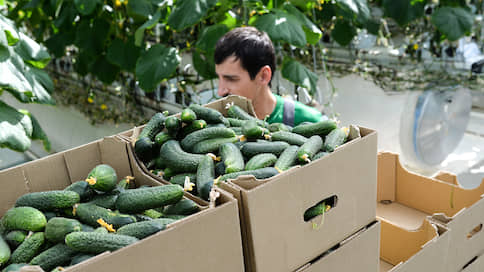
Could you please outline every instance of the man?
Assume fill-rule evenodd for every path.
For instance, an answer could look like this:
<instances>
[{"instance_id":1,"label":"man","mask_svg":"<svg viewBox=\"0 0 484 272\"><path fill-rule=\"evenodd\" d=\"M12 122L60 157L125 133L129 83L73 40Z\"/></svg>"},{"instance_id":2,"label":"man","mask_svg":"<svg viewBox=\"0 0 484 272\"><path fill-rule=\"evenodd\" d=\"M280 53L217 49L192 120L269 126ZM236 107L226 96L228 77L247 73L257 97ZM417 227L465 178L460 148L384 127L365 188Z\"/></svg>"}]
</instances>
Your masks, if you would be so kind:
<instances>
[{"instance_id":1,"label":"man","mask_svg":"<svg viewBox=\"0 0 484 272\"><path fill-rule=\"evenodd\" d=\"M219 83L218 95L225 96L232 94L246 97L251 100L256 114L259 119L264 119L268 115L267 121L270 123L283 123L287 125L294 126L304 122L316 122L327 118L317 110L299 102L286 99L272 93L270 88L272 77L275 71L275 51L272 42L267 34L258 30L253 27L240 27L232 30L219 39L216 45L214 56Z\"/></svg>"}]
</instances>

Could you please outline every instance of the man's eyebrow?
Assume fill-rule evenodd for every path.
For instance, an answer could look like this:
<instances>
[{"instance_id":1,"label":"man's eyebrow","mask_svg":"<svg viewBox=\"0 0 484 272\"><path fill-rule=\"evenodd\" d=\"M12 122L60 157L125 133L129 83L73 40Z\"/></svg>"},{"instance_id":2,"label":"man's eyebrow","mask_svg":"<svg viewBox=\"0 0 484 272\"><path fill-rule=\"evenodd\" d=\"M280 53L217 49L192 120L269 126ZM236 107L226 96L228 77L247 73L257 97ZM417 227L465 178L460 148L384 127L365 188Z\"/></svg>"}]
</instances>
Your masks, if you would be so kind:
<instances>
[{"instance_id":1,"label":"man's eyebrow","mask_svg":"<svg viewBox=\"0 0 484 272\"><path fill-rule=\"evenodd\" d=\"M236 79L237 79L240 77L236 75L222 75L223 78L231 80Z\"/></svg>"}]
</instances>

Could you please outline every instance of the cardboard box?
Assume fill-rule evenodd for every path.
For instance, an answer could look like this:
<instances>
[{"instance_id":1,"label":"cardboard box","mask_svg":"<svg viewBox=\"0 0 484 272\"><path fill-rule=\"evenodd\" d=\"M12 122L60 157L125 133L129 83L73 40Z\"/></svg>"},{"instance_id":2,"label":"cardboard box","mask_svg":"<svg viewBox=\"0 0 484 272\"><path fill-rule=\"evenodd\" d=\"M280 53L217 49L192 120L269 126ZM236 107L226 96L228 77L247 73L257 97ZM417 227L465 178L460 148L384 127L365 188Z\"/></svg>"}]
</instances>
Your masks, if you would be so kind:
<instances>
[{"instance_id":1,"label":"cardboard box","mask_svg":"<svg viewBox=\"0 0 484 272\"><path fill-rule=\"evenodd\" d=\"M210 208L202 206L202 211L167 226L165 230L144 239L136 243L113 252L106 252L65 270L69 271L134 271L244 271L237 202L232 196L220 190L221 195L215 207ZM0 192L0 217L13 206L17 198L25 193L50 190L61 189L76 181L84 179L92 168L101 163L110 164L116 171L119 178L128 175L134 176L138 187L142 184L160 186L158 182L143 173L136 164L131 164L127 149L126 142L113 136L89 144L12 168L0 171L0 180L3 188ZM25 271L43 271L38 267L30 267Z\"/></svg>"},{"instance_id":2,"label":"cardboard box","mask_svg":"<svg viewBox=\"0 0 484 272\"><path fill-rule=\"evenodd\" d=\"M380 221L376 221L339 243L331 249L295 272L306 272L327 271L350 272L358 271L367 272L377 272L379 267L380 224Z\"/></svg>"},{"instance_id":3,"label":"cardboard box","mask_svg":"<svg viewBox=\"0 0 484 272\"><path fill-rule=\"evenodd\" d=\"M318 160L301 167L297 167L265 180L258 180L247 176L219 184L220 188L234 195L238 199L246 271L294 271L358 230L374 221L376 213L376 174L377 136L375 131L367 128L360 127L361 136L339 147L332 153ZM206 105L205 106L215 109L227 116L227 104L234 103L254 115L254 111L251 102L243 97L229 96ZM312 221L305 222L303 218L304 211L323 200L335 206L325 214L324 224L317 229L313 229L313 223L321 221L321 215ZM138 127L119 135L133 144L137 134L144 127ZM150 172L140 163L144 172L163 183L169 183Z\"/></svg>"},{"instance_id":4,"label":"cardboard box","mask_svg":"<svg viewBox=\"0 0 484 272\"><path fill-rule=\"evenodd\" d=\"M455 176L448 173L442 173L432 178L425 177L408 171L402 167L397 154L383 152L378 155L378 193L377 216L406 229L417 229L428 216L433 223L449 229L449 243L447 265L444 271L454 272L459 271L472 259L484 250L484 236L482 232L482 224L484 220L484 202L481 197L484 192L484 183L474 189L464 189L457 184ZM443 261L441 256L437 261ZM382 224L382 234L384 227Z\"/></svg>"},{"instance_id":5,"label":"cardboard box","mask_svg":"<svg viewBox=\"0 0 484 272\"><path fill-rule=\"evenodd\" d=\"M417 229L408 230L391 222L377 216L381 221L380 254L380 272L411 272L446 271L447 259L447 254L449 239L448 231L443 227L431 223L428 219L424 219L422 225Z\"/></svg>"},{"instance_id":6,"label":"cardboard box","mask_svg":"<svg viewBox=\"0 0 484 272\"><path fill-rule=\"evenodd\" d=\"M484 271L484 255L481 254L480 256L477 256L472 259L471 260L468 264L467 263L461 271L462 272L480 272Z\"/></svg>"}]
</instances>

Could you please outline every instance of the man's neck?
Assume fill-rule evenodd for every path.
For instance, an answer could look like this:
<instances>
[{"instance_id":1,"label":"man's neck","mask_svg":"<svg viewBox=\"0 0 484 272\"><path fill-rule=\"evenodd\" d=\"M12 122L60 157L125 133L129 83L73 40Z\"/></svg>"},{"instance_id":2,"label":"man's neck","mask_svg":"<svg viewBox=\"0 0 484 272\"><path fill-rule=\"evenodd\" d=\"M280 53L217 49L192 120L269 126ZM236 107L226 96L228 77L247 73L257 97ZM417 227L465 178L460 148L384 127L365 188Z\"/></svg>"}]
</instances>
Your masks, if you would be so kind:
<instances>
[{"instance_id":1,"label":"man's neck","mask_svg":"<svg viewBox=\"0 0 484 272\"><path fill-rule=\"evenodd\" d=\"M269 87L267 86L264 90L260 92L258 96L252 101L254 109L256 114L259 119L264 119L264 118L272 113L275 107L277 102L276 98L273 94Z\"/></svg>"}]
</instances>

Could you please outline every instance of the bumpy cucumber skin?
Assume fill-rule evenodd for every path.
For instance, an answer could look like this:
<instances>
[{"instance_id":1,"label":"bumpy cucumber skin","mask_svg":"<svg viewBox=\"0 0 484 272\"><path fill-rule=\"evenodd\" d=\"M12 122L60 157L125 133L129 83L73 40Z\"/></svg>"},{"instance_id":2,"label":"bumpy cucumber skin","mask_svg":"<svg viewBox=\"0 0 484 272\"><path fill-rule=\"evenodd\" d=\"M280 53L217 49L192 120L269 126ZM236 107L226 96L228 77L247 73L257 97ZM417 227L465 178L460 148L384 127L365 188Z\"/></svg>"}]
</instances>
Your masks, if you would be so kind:
<instances>
[{"instance_id":1,"label":"bumpy cucumber skin","mask_svg":"<svg viewBox=\"0 0 484 272\"><path fill-rule=\"evenodd\" d=\"M199 119L203 119L208 123L214 124L219 123L224 123L225 119L223 115L218 111L213 109L201 106L197 104L192 104L188 107L192 110L193 110Z\"/></svg>"},{"instance_id":2,"label":"bumpy cucumber skin","mask_svg":"<svg viewBox=\"0 0 484 272\"><path fill-rule=\"evenodd\" d=\"M302 135L306 137L310 137L314 135L319 135L323 137L330 133L332 130L337 128L337 124L336 121L327 119L329 120L325 120L314 123L305 124L301 124L297 126L292 129L292 132L295 133Z\"/></svg>"},{"instance_id":3,"label":"bumpy cucumber skin","mask_svg":"<svg viewBox=\"0 0 484 272\"><path fill-rule=\"evenodd\" d=\"M325 138L323 149L327 152L333 152L335 148L341 145L346 141L347 135L344 129L342 128L337 128L330 132Z\"/></svg>"},{"instance_id":4,"label":"bumpy cucumber skin","mask_svg":"<svg viewBox=\"0 0 484 272\"><path fill-rule=\"evenodd\" d=\"M271 134L271 140L274 141L283 141L293 145L301 146L302 145L309 140L308 139L308 138L298 134L286 131L279 131Z\"/></svg>"},{"instance_id":5,"label":"bumpy cucumber skin","mask_svg":"<svg viewBox=\"0 0 484 272\"><path fill-rule=\"evenodd\" d=\"M100 207L92 204L86 203L80 203L76 208L76 216L80 221L93 227L98 227L101 225L96 221L99 219L103 219L107 224L112 224L114 228L118 228L122 226L127 224L136 222L136 220L133 216L117 213L105 208Z\"/></svg>"},{"instance_id":6,"label":"bumpy cucumber skin","mask_svg":"<svg viewBox=\"0 0 484 272\"><path fill-rule=\"evenodd\" d=\"M189 108L184 108L186 109L183 109L180 115L180 118L183 122L188 124L191 123L197 119L197 115L196 114L193 110Z\"/></svg>"},{"instance_id":7,"label":"bumpy cucumber skin","mask_svg":"<svg viewBox=\"0 0 484 272\"><path fill-rule=\"evenodd\" d=\"M329 154L330 153L326 152L321 151L314 155L313 160L316 160Z\"/></svg>"},{"instance_id":8,"label":"bumpy cucumber skin","mask_svg":"<svg viewBox=\"0 0 484 272\"><path fill-rule=\"evenodd\" d=\"M166 141L173 139L173 137L168 133L163 131L159 133L155 136L155 142L158 146L162 146Z\"/></svg>"},{"instance_id":9,"label":"bumpy cucumber skin","mask_svg":"<svg viewBox=\"0 0 484 272\"><path fill-rule=\"evenodd\" d=\"M271 153L262 153L252 157L247 163L245 169L246 170L254 170L267 167L272 166L276 163L278 157Z\"/></svg>"},{"instance_id":10,"label":"bumpy cucumber skin","mask_svg":"<svg viewBox=\"0 0 484 272\"><path fill-rule=\"evenodd\" d=\"M164 124L166 117L166 116L159 112L152 116L152 117L148 122L144 128L142 130L138 138L147 137L151 140L154 140L154 137L164 128Z\"/></svg>"},{"instance_id":11,"label":"bumpy cucumber skin","mask_svg":"<svg viewBox=\"0 0 484 272\"><path fill-rule=\"evenodd\" d=\"M231 127L242 127L242 126L245 122L245 120L233 118L231 117L227 117L229 118L225 118L228 120Z\"/></svg>"},{"instance_id":12,"label":"bumpy cucumber skin","mask_svg":"<svg viewBox=\"0 0 484 272\"><path fill-rule=\"evenodd\" d=\"M181 147L185 150L190 152L200 142L204 140L216 138L226 138L235 137L236 135L232 129L224 127L208 127L203 129L195 131L187 135L180 143Z\"/></svg>"},{"instance_id":13,"label":"bumpy cucumber skin","mask_svg":"<svg viewBox=\"0 0 484 272\"><path fill-rule=\"evenodd\" d=\"M178 203L166 206L163 210L163 214L166 215L190 215L199 211L199 208L197 204L193 201L187 198L181 199Z\"/></svg>"},{"instance_id":14,"label":"bumpy cucumber skin","mask_svg":"<svg viewBox=\"0 0 484 272\"><path fill-rule=\"evenodd\" d=\"M153 220L149 221L138 222L126 225L118 229L116 233L121 235L125 235L137 238L138 239L142 239L147 237L164 229L165 229L165 225L164 225L157 221Z\"/></svg>"},{"instance_id":15,"label":"bumpy cucumber skin","mask_svg":"<svg viewBox=\"0 0 484 272\"><path fill-rule=\"evenodd\" d=\"M297 153L298 159L300 162L305 163L312 159L315 154L320 151L322 147L323 141L321 137L317 135L313 135L315 136L311 136L307 142L299 148Z\"/></svg>"},{"instance_id":16,"label":"bumpy cucumber skin","mask_svg":"<svg viewBox=\"0 0 484 272\"><path fill-rule=\"evenodd\" d=\"M268 128L270 132L285 131L291 131L292 129L293 128L282 123L272 123L268 125Z\"/></svg>"},{"instance_id":17,"label":"bumpy cucumber skin","mask_svg":"<svg viewBox=\"0 0 484 272\"><path fill-rule=\"evenodd\" d=\"M64 190L68 191L72 191L78 193L81 201L85 201L89 199L95 195L96 193L89 185L86 181L78 181L73 183L64 189Z\"/></svg>"},{"instance_id":18,"label":"bumpy cucumber skin","mask_svg":"<svg viewBox=\"0 0 484 272\"><path fill-rule=\"evenodd\" d=\"M195 172L201 159L205 156L204 155L188 153L183 150L180 145L178 141L174 140L169 140L161 147L160 152L160 158L165 161L168 167L172 168L175 172L179 173L190 172Z\"/></svg>"},{"instance_id":19,"label":"bumpy cucumber skin","mask_svg":"<svg viewBox=\"0 0 484 272\"><path fill-rule=\"evenodd\" d=\"M304 216L304 220L307 221L316 216L323 214L325 211L326 207L325 203L320 203L312 207L305 211Z\"/></svg>"},{"instance_id":20,"label":"bumpy cucumber skin","mask_svg":"<svg viewBox=\"0 0 484 272\"><path fill-rule=\"evenodd\" d=\"M38 265L45 271L50 271L58 266L62 266L69 263L72 257L78 253L75 250L62 243L59 243L41 253L33 258L30 262L31 265Z\"/></svg>"},{"instance_id":21,"label":"bumpy cucumber skin","mask_svg":"<svg viewBox=\"0 0 484 272\"><path fill-rule=\"evenodd\" d=\"M209 156L204 156L199 165L197 171L197 177L196 182L198 195L203 199L209 201L209 194L211 190L213 185L215 172L213 159Z\"/></svg>"},{"instance_id":22,"label":"bumpy cucumber skin","mask_svg":"<svg viewBox=\"0 0 484 272\"><path fill-rule=\"evenodd\" d=\"M64 241L66 234L77 231L81 231L82 227L81 223L77 220L73 219L58 217L50 219L47 223L45 230L45 238L50 241L55 243L59 243Z\"/></svg>"},{"instance_id":23,"label":"bumpy cucumber skin","mask_svg":"<svg viewBox=\"0 0 484 272\"><path fill-rule=\"evenodd\" d=\"M297 152L299 148L300 147L296 145L292 145L288 147L287 147L282 154L281 154L276 162L274 167L278 169L283 171L287 170L293 166L297 164Z\"/></svg>"},{"instance_id":24,"label":"bumpy cucumber skin","mask_svg":"<svg viewBox=\"0 0 484 272\"><path fill-rule=\"evenodd\" d=\"M59 209L71 207L75 204L80 202L80 197L78 193L72 191L58 190L51 190L53 191L36 192L28 193L23 195L18 198L15 204L16 207L20 207L25 206L32 207L44 211L52 211L56 209Z\"/></svg>"},{"instance_id":25,"label":"bumpy cucumber skin","mask_svg":"<svg viewBox=\"0 0 484 272\"><path fill-rule=\"evenodd\" d=\"M71 266L82 262L89 259L90 258L95 256L94 254L78 253L80 254L76 254L72 259L70 263Z\"/></svg>"},{"instance_id":26,"label":"bumpy cucumber skin","mask_svg":"<svg viewBox=\"0 0 484 272\"><path fill-rule=\"evenodd\" d=\"M116 171L110 166L106 164L100 164L93 168L89 174L88 174L87 178L95 178L97 183L90 185L93 189L104 192L109 192L116 188L117 182L117 178Z\"/></svg>"},{"instance_id":27,"label":"bumpy cucumber skin","mask_svg":"<svg viewBox=\"0 0 484 272\"><path fill-rule=\"evenodd\" d=\"M154 148L155 144L150 138L146 137L141 137L136 140L134 148L135 153L140 160L144 162L147 162L151 160L154 156Z\"/></svg>"},{"instance_id":28,"label":"bumpy cucumber skin","mask_svg":"<svg viewBox=\"0 0 484 272\"><path fill-rule=\"evenodd\" d=\"M34 233L23 242L12 254L10 260L11 263L27 263L31 261L37 254L39 252L45 241L45 236L43 232Z\"/></svg>"},{"instance_id":29,"label":"bumpy cucumber skin","mask_svg":"<svg viewBox=\"0 0 484 272\"><path fill-rule=\"evenodd\" d=\"M194 153L200 154L204 154L213 152L217 152L219 150L220 146L226 143L234 143L238 141L238 139L235 135L234 137L223 138L219 138L207 139L197 143L192 149Z\"/></svg>"},{"instance_id":30,"label":"bumpy cucumber skin","mask_svg":"<svg viewBox=\"0 0 484 272\"><path fill-rule=\"evenodd\" d=\"M221 176L220 180L223 181L230 179L235 179L240 176L243 175L251 175L253 176L257 179L263 179L271 177L278 174L279 172L278 170L273 167L265 167L267 168L262 168L254 170L246 170L238 172L231 173Z\"/></svg>"},{"instance_id":31,"label":"bumpy cucumber skin","mask_svg":"<svg viewBox=\"0 0 484 272\"><path fill-rule=\"evenodd\" d=\"M219 150L220 155L223 162L225 166L225 173L231 173L240 171L244 170L244 159L242 154L240 150L235 144L231 143L226 143L221 146Z\"/></svg>"},{"instance_id":32,"label":"bumpy cucumber skin","mask_svg":"<svg viewBox=\"0 0 484 272\"><path fill-rule=\"evenodd\" d=\"M134 237L125 235L117 234L106 233L90 232L74 232L67 235L65 239L65 242L68 247L74 250L79 252L99 254L105 251L114 251L116 250L134 243L138 241L138 239Z\"/></svg>"},{"instance_id":33,"label":"bumpy cucumber skin","mask_svg":"<svg viewBox=\"0 0 484 272\"><path fill-rule=\"evenodd\" d=\"M116 202L116 207L120 212L131 213L137 213L146 210L176 203L182 199L184 192L181 186L173 184L158 186L146 188L129 190L120 193Z\"/></svg>"},{"instance_id":34,"label":"bumpy cucumber skin","mask_svg":"<svg viewBox=\"0 0 484 272\"><path fill-rule=\"evenodd\" d=\"M10 258L11 254L11 251L9 246L0 234L0 267L1 267L6 263L7 263Z\"/></svg>"},{"instance_id":35,"label":"bumpy cucumber skin","mask_svg":"<svg viewBox=\"0 0 484 272\"><path fill-rule=\"evenodd\" d=\"M13 248L17 248L26 238L28 234L28 232L27 231L19 230L15 230L8 232L4 237L6 242Z\"/></svg>"},{"instance_id":36,"label":"bumpy cucumber skin","mask_svg":"<svg viewBox=\"0 0 484 272\"><path fill-rule=\"evenodd\" d=\"M179 137L183 138L187 136L189 134L193 132L207 127L207 124L205 120L201 119L196 119L198 120L195 120L189 124L181 128L181 136Z\"/></svg>"},{"instance_id":37,"label":"bumpy cucumber skin","mask_svg":"<svg viewBox=\"0 0 484 272\"><path fill-rule=\"evenodd\" d=\"M185 182L186 177L188 176L190 180L190 182L195 183L196 179L196 173L181 173L183 174L178 174L170 178L169 182L173 184L177 184L183 187Z\"/></svg>"},{"instance_id":38,"label":"bumpy cucumber skin","mask_svg":"<svg viewBox=\"0 0 484 272\"><path fill-rule=\"evenodd\" d=\"M170 116L166 118L165 123L165 128L167 129L168 133L174 137L176 136L181 128L182 124L181 120L178 117L174 116Z\"/></svg>"},{"instance_id":39,"label":"bumpy cucumber skin","mask_svg":"<svg viewBox=\"0 0 484 272\"><path fill-rule=\"evenodd\" d=\"M2 272L11 272L20 271L21 268L28 265L27 263L12 263L3 269ZM1 267L1 262L0 265Z\"/></svg>"},{"instance_id":40,"label":"bumpy cucumber skin","mask_svg":"<svg viewBox=\"0 0 484 272\"><path fill-rule=\"evenodd\" d=\"M250 158L258 154L265 153L271 153L277 156L281 154L289 145L288 143L281 141L275 141L273 142L249 142L242 145L241 150L242 153L245 157Z\"/></svg>"},{"instance_id":41,"label":"bumpy cucumber skin","mask_svg":"<svg viewBox=\"0 0 484 272\"><path fill-rule=\"evenodd\" d=\"M16 207L7 211L3 217L2 221L4 226L7 230L12 230L19 229L17 230L37 231L41 231L45 228L47 221L43 213L37 209L30 207Z\"/></svg>"},{"instance_id":42,"label":"bumpy cucumber skin","mask_svg":"<svg viewBox=\"0 0 484 272\"><path fill-rule=\"evenodd\" d=\"M88 203L95 204L95 205L109 209L113 209L115 206L116 201L119 194L120 193L105 193L107 194L102 194L94 196Z\"/></svg>"}]
</instances>

